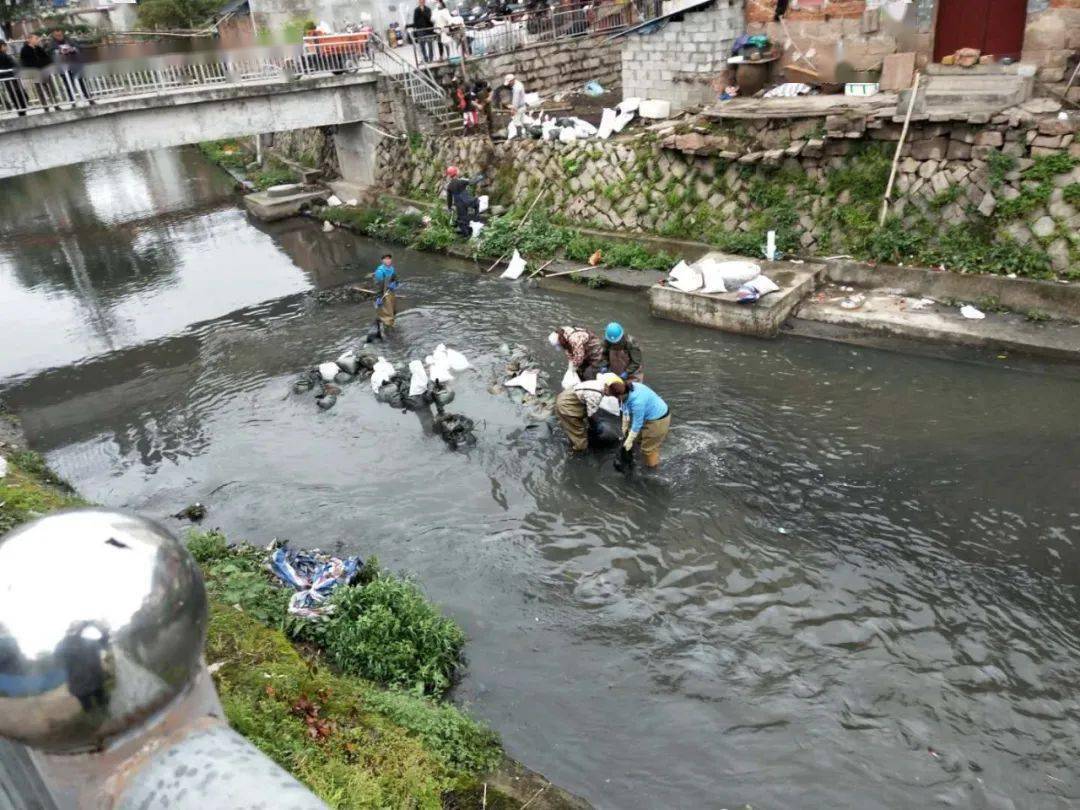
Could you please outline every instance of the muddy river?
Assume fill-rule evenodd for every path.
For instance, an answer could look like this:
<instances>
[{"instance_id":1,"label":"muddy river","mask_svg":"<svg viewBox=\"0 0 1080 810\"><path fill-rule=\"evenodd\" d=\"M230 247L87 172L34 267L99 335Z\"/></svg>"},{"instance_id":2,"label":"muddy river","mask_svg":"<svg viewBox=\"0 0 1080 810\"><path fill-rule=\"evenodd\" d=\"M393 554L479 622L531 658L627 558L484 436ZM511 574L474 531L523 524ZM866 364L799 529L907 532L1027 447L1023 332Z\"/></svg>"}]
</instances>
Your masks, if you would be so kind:
<instances>
[{"instance_id":1,"label":"muddy river","mask_svg":"<svg viewBox=\"0 0 1080 810\"><path fill-rule=\"evenodd\" d=\"M384 246L294 220L271 228L250 223L230 193L230 181L191 149L123 157L4 182L0 253L0 395L22 415L30 440L89 499L163 518L196 499L209 505L207 524L258 543L274 539L376 556L388 567L412 572L469 634L469 667L455 697L499 731L510 753L601 808L1043 808L1074 808L1080 800L1080 442L1077 437L1080 380L1061 369L973 355L939 359L791 338L766 343L651 319L643 299L609 291L542 289L480 276L469 265L395 249L406 311L385 353L399 363L444 343L466 352L477 370L457 377L455 410L477 420L479 443L467 452L450 452L416 417L376 403L367 384L355 384L325 413L289 389L297 373L358 343L373 317L370 305L314 303L309 292L373 269ZM673 427L660 473L625 480L607 455L568 459L561 436L488 387L501 366L500 343L522 343L558 378L561 364L544 339L554 324L602 325L616 316L643 344L648 380L672 406Z\"/></svg>"}]
</instances>

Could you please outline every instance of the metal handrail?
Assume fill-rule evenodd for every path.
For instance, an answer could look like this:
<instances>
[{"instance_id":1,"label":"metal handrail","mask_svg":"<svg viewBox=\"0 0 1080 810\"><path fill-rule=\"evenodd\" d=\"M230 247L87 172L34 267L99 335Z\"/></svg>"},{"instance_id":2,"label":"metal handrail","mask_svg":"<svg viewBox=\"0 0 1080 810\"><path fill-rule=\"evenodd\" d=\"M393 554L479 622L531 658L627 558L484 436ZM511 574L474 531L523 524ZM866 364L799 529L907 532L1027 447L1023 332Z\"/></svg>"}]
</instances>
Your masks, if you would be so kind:
<instances>
[{"instance_id":1,"label":"metal handrail","mask_svg":"<svg viewBox=\"0 0 1080 810\"><path fill-rule=\"evenodd\" d=\"M93 63L84 65L55 65L40 70L0 71L0 94L0 117L42 112L105 100L211 89L229 85L285 83L305 77L375 70L373 51L364 41L354 41L327 48L306 42L300 45L246 49L212 56L196 55L153 60L140 64L127 61Z\"/></svg>"}]
</instances>

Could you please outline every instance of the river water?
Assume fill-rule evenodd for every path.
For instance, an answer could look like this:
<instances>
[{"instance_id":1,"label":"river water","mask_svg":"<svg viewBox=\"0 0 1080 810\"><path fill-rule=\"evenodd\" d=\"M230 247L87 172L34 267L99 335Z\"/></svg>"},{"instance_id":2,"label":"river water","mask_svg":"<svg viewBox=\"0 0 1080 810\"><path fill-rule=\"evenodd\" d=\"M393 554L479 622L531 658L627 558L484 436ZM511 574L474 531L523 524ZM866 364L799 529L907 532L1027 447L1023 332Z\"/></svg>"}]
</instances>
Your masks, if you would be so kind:
<instances>
[{"instance_id":1,"label":"river water","mask_svg":"<svg viewBox=\"0 0 1080 810\"><path fill-rule=\"evenodd\" d=\"M500 732L510 753L603 808L926 808L1067 808L1080 804L1080 704L1080 442L1076 439L1080 381L1060 370L978 357L933 359L791 338L766 343L650 319L643 300L617 293L545 290L482 276L446 259L395 250L408 311L386 353L399 362L444 342L466 352L478 370L458 377L453 409L478 421L479 443L468 453L451 453L416 417L376 403L367 385L348 386L335 409L324 413L289 387L298 372L359 342L371 318L370 305L316 304L306 292L348 278L347 261L373 268L384 247L298 221L256 228L236 206L227 179L191 149L129 156L3 183L7 214L0 228L0 393L22 416L32 444L89 499L163 517L198 499L209 505L207 524L261 544L276 538L378 557L387 567L411 571L469 634L469 667L455 696ZM522 407L488 392L503 342L526 344L558 380L561 365L544 340L553 324L601 325L616 315L643 344L649 381L670 403L674 425L660 473L625 480L603 455L570 460L559 434L529 424Z\"/></svg>"}]
</instances>

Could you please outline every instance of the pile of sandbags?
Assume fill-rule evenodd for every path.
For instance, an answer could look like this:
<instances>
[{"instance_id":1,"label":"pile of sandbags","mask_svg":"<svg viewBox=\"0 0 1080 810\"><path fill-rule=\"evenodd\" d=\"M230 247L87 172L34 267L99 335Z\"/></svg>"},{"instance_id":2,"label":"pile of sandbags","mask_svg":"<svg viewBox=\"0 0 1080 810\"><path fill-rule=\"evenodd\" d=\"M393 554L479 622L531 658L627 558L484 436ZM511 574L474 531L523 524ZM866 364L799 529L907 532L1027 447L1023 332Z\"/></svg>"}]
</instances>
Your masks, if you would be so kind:
<instances>
[{"instance_id":1,"label":"pile of sandbags","mask_svg":"<svg viewBox=\"0 0 1080 810\"><path fill-rule=\"evenodd\" d=\"M314 392L317 406L324 411L334 407L341 392L341 386L358 379L365 378L371 374L378 360L375 356L350 349L339 356L336 360L324 362L302 375L293 382L292 391L297 394Z\"/></svg>"},{"instance_id":2,"label":"pile of sandbags","mask_svg":"<svg viewBox=\"0 0 1080 810\"><path fill-rule=\"evenodd\" d=\"M608 139L612 134L620 132L634 119L642 102L640 98L630 98L623 101L613 109L605 108L602 113L600 125L596 126L578 117L556 117L548 115L531 115L525 112L507 126L507 140L518 138L527 138L572 143L578 140L593 138Z\"/></svg>"},{"instance_id":3,"label":"pile of sandbags","mask_svg":"<svg viewBox=\"0 0 1080 810\"><path fill-rule=\"evenodd\" d=\"M691 264L681 261L670 271L667 280L667 285L684 292L698 292L708 294L736 292L739 303L752 303L764 295L778 290L779 286L762 273L759 264L744 260L718 261L707 256Z\"/></svg>"}]
</instances>

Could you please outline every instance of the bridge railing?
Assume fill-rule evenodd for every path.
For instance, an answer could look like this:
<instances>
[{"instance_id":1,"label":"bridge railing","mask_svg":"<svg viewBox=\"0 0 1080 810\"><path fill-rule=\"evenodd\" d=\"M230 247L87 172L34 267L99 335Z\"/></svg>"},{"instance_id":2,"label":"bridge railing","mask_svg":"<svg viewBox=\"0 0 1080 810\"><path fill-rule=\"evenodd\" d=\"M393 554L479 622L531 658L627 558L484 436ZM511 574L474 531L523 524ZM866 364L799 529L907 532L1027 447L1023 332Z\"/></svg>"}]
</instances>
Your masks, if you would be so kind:
<instances>
[{"instance_id":1,"label":"bridge railing","mask_svg":"<svg viewBox=\"0 0 1080 810\"><path fill-rule=\"evenodd\" d=\"M244 49L239 51L176 55L148 60L127 60L75 66L56 65L40 70L0 70L0 116L7 117L74 107L106 100L213 88L230 85L284 82L312 76L348 73L374 69L373 53L365 38L356 37L332 44L306 41L301 45Z\"/></svg>"},{"instance_id":2,"label":"bridge railing","mask_svg":"<svg viewBox=\"0 0 1080 810\"><path fill-rule=\"evenodd\" d=\"M425 61L420 40L426 36L432 39L432 53L455 61L463 57L474 58L512 51L524 46L555 42L588 36L612 34L645 19L635 2L598 2L573 8L557 7L512 13L479 25L469 25L447 30L450 46L437 47L435 28L428 31L411 29L415 59L418 65Z\"/></svg>"}]
</instances>

